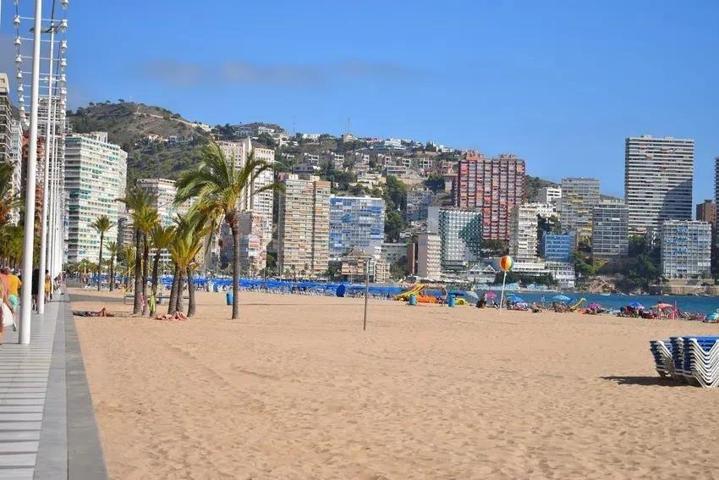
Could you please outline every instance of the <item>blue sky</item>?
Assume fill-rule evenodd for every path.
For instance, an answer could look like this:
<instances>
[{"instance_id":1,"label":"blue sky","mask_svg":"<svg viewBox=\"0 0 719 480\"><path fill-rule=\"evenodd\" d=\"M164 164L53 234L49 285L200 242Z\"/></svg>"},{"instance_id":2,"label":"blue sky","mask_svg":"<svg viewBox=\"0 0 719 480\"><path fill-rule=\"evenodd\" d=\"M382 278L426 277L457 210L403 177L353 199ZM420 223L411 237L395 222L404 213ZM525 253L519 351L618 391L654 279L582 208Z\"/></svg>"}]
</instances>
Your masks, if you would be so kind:
<instances>
[{"instance_id":1,"label":"blue sky","mask_svg":"<svg viewBox=\"0 0 719 480\"><path fill-rule=\"evenodd\" d=\"M164 106L191 119L213 123L276 122L293 131L342 133L351 120L351 130L360 135L400 137L434 141L461 148L475 148L489 154L512 151L527 160L529 173L557 180L564 176L597 176L606 193L623 194L623 139L629 135L689 137L696 139L695 203L713 195L713 160L719 153L719 1L660 0L544 1L299 1L249 2L233 0L190 1L186 0L121 1L71 1L69 67L71 106L121 98Z\"/></svg>"}]
</instances>

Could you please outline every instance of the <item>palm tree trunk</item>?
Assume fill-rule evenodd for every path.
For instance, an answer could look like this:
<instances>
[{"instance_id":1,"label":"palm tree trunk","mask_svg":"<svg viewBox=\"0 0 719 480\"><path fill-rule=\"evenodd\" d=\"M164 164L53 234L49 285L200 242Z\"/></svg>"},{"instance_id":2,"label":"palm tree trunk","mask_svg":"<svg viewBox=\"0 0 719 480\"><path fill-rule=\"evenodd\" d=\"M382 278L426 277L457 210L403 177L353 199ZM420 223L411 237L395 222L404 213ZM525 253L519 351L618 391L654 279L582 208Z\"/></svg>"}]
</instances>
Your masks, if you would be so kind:
<instances>
[{"instance_id":1,"label":"palm tree trunk","mask_svg":"<svg viewBox=\"0 0 719 480\"><path fill-rule=\"evenodd\" d=\"M151 280L151 293L157 300L157 292L159 271L160 249L157 249L154 256L153 263L152 275Z\"/></svg>"},{"instance_id":2,"label":"palm tree trunk","mask_svg":"<svg viewBox=\"0 0 719 480\"><path fill-rule=\"evenodd\" d=\"M233 280L232 290L233 296L232 315L232 319L239 319L239 305L238 290L240 266L240 236L236 218L233 218L231 225L231 229L233 240L232 278Z\"/></svg>"},{"instance_id":3,"label":"palm tree trunk","mask_svg":"<svg viewBox=\"0 0 719 480\"><path fill-rule=\"evenodd\" d=\"M196 310L195 293L195 287L192 280L192 272L190 268L187 269L188 287L188 309L187 316L190 317L194 316Z\"/></svg>"},{"instance_id":4,"label":"palm tree trunk","mask_svg":"<svg viewBox=\"0 0 719 480\"><path fill-rule=\"evenodd\" d=\"M134 295L133 314L140 314L142 310L142 297L143 293L142 282L142 271L141 267L142 261L142 233L138 230L136 230L136 241L135 239L136 247L135 257L134 288Z\"/></svg>"},{"instance_id":5,"label":"palm tree trunk","mask_svg":"<svg viewBox=\"0 0 719 480\"><path fill-rule=\"evenodd\" d=\"M176 305L175 312L181 312L183 309L183 294L184 284L183 273L183 269L177 268L178 276L178 283L177 288Z\"/></svg>"},{"instance_id":6,"label":"palm tree trunk","mask_svg":"<svg viewBox=\"0 0 719 480\"><path fill-rule=\"evenodd\" d=\"M142 273L142 296L145 300L147 302L146 288L147 284L149 267L149 244L147 234L143 234L144 246L143 254Z\"/></svg>"},{"instance_id":7,"label":"palm tree trunk","mask_svg":"<svg viewBox=\"0 0 719 480\"><path fill-rule=\"evenodd\" d=\"M99 257L98 266L98 283L97 290L100 291L101 289L101 278L102 266L103 250L104 236L104 232L101 232L100 243Z\"/></svg>"},{"instance_id":8,"label":"palm tree trunk","mask_svg":"<svg viewBox=\"0 0 719 480\"><path fill-rule=\"evenodd\" d=\"M175 265L172 284L171 288L170 299L168 305L168 313L171 314L175 313L176 309L177 294L178 276L178 269L177 265Z\"/></svg>"},{"instance_id":9,"label":"palm tree trunk","mask_svg":"<svg viewBox=\"0 0 719 480\"><path fill-rule=\"evenodd\" d=\"M114 255L112 255L110 261L110 265L109 270L110 268L109 275L110 275L109 282L109 288L110 292L112 292L114 288Z\"/></svg>"}]
</instances>

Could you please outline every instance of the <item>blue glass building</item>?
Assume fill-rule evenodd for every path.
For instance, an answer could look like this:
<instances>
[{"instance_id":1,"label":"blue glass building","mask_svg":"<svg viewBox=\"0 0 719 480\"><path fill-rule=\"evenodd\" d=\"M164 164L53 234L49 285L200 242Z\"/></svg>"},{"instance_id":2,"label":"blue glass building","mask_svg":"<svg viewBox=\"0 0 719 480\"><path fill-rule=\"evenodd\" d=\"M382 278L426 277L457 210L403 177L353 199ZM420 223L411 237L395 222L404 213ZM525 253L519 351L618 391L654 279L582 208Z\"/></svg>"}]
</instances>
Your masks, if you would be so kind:
<instances>
[{"instance_id":1,"label":"blue glass building","mask_svg":"<svg viewBox=\"0 0 719 480\"><path fill-rule=\"evenodd\" d=\"M544 232L541 249L544 259L549 262L570 262L575 245L575 233L556 234Z\"/></svg>"},{"instance_id":2,"label":"blue glass building","mask_svg":"<svg viewBox=\"0 0 719 480\"><path fill-rule=\"evenodd\" d=\"M369 255L379 255L384 239L385 203L382 198L364 197L338 196L332 195L330 199L329 226L329 252L330 260L336 261L351 250L356 249L361 250Z\"/></svg>"}]
</instances>

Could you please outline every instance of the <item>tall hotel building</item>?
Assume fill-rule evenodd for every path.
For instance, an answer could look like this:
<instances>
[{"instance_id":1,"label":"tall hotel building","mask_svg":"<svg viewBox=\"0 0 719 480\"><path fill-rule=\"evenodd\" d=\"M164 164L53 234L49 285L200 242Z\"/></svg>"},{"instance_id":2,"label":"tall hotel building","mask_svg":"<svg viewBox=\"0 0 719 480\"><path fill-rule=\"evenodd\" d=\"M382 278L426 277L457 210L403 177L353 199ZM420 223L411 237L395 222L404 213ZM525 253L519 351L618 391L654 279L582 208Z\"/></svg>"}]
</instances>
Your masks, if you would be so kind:
<instances>
[{"instance_id":1,"label":"tall hotel building","mask_svg":"<svg viewBox=\"0 0 719 480\"><path fill-rule=\"evenodd\" d=\"M241 201L240 210L261 215L261 224L262 232L257 233L263 240L265 249L272 238L272 227L274 195L272 191L249 194L274 182L274 172L270 169L262 172L255 178L250 191L245 192ZM251 154L257 160L262 160L271 165L275 160L275 150L253 146L250 138L245 138L238 142L218 142L219 147L227 159L231 160L236 169L241 169Z\"/></svg>"},{"instance_id":2,"label":"tall hotel building","mask_svg":"<svg viewBox=\"0 0 719 480\"><path fill-rule=\"evenodd\" d=\"M9 96L9 81L6 74L0 72L0 163L7 163L13 165L13 170L10 189L13 195L19 194L22 190L21 179L21 157L22 129L19 121L15 120ZM13 222L18 220L17 211L11 212L11 219Z\"/></svg>"},{"instance_id":3,"label":"tall hotel building","mask_svg":"<svg viewBox=\"0 0 719 480\"><path fill-rule=\"evenodd\" d=\"M331 260L338 261L351 250L357 249L362 251L365 255L377 256L381 254L384 237L385 203L382 198L342 196L331 195L329 202L329 255Z\"/></svg>"},{"instance_id":4,"label":"tall hotel building","mask_svg":"<svg viewBox=\"0 0 719 480\"><path fill-rule=\"evenodd\" d=\"M292 273L299 274L304 271L307 276L318 276L324 274L328 268L329 246L329 216L330 182L322 181L317 177L301 178L293 174L284 179L284 189L279 195L277 237L277 262L281 274Z\"/></svg>"},{"instance_id":5,"label":"tall hotel building","mask_svg":"<svg viewBox=\"0 0 719 480\"><path fill-rule=\"evenodd\" d=\"M512 227L510 243L510 253L516 260L523 261L536 261L538 254L538 219L540 204L533 203L520 205L514 208L512 212Z\"/></svg>"},{"instance_id":6,"label":"tall hotel building","mask_svg":"<svg viewBox=\"0 0 719 480\"><path fill-rule=\"evenodd\" d=\"M592 216L594 207L599 203L600 197L600 184L599 179L578 177L572 178L563 178L561 182L562 196L559 205L559 214L562 227L567 231L576 232L576 239L590 239L592 232Z\"/></svg>"},{"instance_id":7,"label":"tall hotel building","mask_svg":"<svg viewBox=\"0 0 719 480\"><path fill-rule=\"evenodd\" d=\"M525 179L526 169L524 160L520 159L513 155L501 155L491 160L476 152L468 151L459 163L455 187L456 205L459 209L479 211L482 215L483 225L483 238L487 240L499 240L508 241L510 237L511 224L510 220L512 209L521 204L525 193Z\"/></svg>"},{"instance_id":8,"label":"tall hotel building","mask_svg":"<svg viewBox=\"0 0 719 480\"><path fill-rule=\"evenodd\" d=\"M175 197L177 191L174 180L161 178L146 178L144 179L138 179L136 183L138 188L143 190L153 198L153 207L157 210L159 219L163 227L173 226L175 215L180 212L174 205Z\"/></svg>"},{"instance_id":9,"label":"tall hotel building","mask_svg":"<svg viewBox=\"0 0 719 480\"><path fill-rule=\"evenodd\" d=\"M628 212L626 207L623 202L617 201L602 201L594 207L593 212L592 243L592 253L594 257L608 259L628 256Z\"/></svg>"},{"instance_id":10,"label":"tall hotel building","mask_svg":"<svg viewBox=\"0 0 719 480\"><path fill-rule=\"evenodd\" d=\"M658 233L661 223L666 220L692 220L692 198L694 139L656 138L650 136L628 137L625 142L625 200L629 216L629 229L631 233L641 234L651 231Z\"/></svg>"},{"instance_id":11,"label":"tall hotel building","mask_svg":"<svg viewBox=\"0 0 719 480\"><path fill-rule=\"evenodd\" d=\"M127 154L118 146L108 142L108 134L104 132L96 132L88 134L77 134L66 137L65 166L65 178L64 182L66 199L67 231L67 262L78 262L84 259L96 261L99 253L100 237L90 225L101 215L106 215L113 224L112 229L105 235L105 239L116 238L118 218L122 205L116 199L124 197L126 188Z\"/></svg>"},{"instance_id":12,"label":"tall hotel building","mask_svg":"<svg viewBox=\"0 0 719 480\"><path fill-rule=\"evenodd\" d=\"M668 279L710 278L711 274L711 225L705 222L691 221L667 220L662 223L660 230L661 248L660 246L662 275Z\"/></svg>"},{"instance_id":13,"label":"tall hotel building","mask_svg":"<svg viewBox=\"0 0 719 480\"><path fill-rule=\"evenodd\" d=\"M455 272L464 271L481 257L482 231L483 226L481 214L477 211L452 208L452 209L439 209L439 230L441 245L440 254L442 271Z\"/></svg>"}]
</instances>

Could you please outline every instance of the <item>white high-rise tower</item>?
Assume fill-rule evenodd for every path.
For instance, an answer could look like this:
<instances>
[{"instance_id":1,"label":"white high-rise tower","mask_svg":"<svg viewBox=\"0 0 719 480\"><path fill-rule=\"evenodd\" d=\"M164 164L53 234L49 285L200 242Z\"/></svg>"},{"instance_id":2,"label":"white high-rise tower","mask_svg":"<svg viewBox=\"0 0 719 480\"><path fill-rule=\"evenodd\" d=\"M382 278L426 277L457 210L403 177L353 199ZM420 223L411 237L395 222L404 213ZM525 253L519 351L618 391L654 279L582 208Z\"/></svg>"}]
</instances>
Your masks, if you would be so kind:
<instances>
[{"instance_id":1,"label":"white high-rise tower","mask_svg":"<svg viewBox=\"0 0 719 480\"><path fill-rule=\"evenodd\" d=\"M625 143L625 202L628 209L629 232L641 234L651 231L657 232L663 220L692 220L692 194L694 151L694 139L678 139L670 137L656 138L650 136L628 137Z\"/></svg>"}]
</instances>

